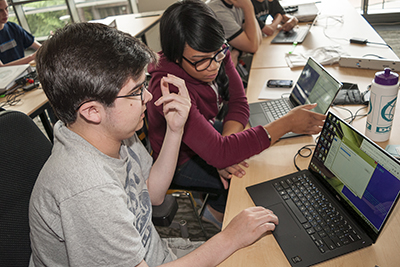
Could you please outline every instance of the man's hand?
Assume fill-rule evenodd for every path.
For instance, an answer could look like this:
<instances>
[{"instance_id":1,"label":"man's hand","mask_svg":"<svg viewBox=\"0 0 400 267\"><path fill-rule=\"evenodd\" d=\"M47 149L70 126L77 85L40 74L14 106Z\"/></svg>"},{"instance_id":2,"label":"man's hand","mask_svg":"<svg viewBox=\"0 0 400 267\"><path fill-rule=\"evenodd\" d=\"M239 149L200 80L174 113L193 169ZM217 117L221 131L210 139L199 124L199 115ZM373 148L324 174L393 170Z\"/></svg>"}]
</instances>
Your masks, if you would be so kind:
<instances>
[{"instance_id":1,"label":"man's hand","mask_svg":"<svg viewBox=\"0 0 400 267\"><path fill-rule=\"evenodd\" d=\"M262 30L264 34L266 34L268 36L273 35L276 30L280 27L281 27L281 23L283 18L281 14L279 13L275 15L274 19L271 24L266 24L263 28Z\"/></svg>"},{"instance_id":2,"label":"man's hand","mask_svg":"<svg viewBox=\"0 0 400 267\"><path fill-rule=\"evenodd\" d=\"M292 16L284 15L283 18L284 24L281 26L280 30L286 31L290 31L293 27L297 25L298 21L298 19L297 18Z\"/></svg>"},{"instance_id":3,"label":"man's hand","mask_svg":"<svg viewBox=\"0 0 400 267\"><path fill-rule=\"evenodd\" d=\"M239 249L250 245L256 241L264 234L268 231L273 231L275 227L279 222L278 217L270 210L266 209L262 207L252 207L244 210L237 215L232 220L227 226L220 234L227 234L231 241Z\"/></svg>"},{"instance_id":4,"label":"man's hand","mask_svg":"<svg viewBox=\"0 0 400 267\"><path fill-rule=\"evenodd\" d=\"M163 104L163 112L168 126L171 131L176 132L183 130L184 125L186 121L190 110L191 104L190 98L185 84L185 81L173 75L169 74L161 79L160 84L162 95L155 103L156 106ZM179 89L179 94L170 93L169 88L169 84L173 84L175 86Z\"/></svg>"}]
</instances>

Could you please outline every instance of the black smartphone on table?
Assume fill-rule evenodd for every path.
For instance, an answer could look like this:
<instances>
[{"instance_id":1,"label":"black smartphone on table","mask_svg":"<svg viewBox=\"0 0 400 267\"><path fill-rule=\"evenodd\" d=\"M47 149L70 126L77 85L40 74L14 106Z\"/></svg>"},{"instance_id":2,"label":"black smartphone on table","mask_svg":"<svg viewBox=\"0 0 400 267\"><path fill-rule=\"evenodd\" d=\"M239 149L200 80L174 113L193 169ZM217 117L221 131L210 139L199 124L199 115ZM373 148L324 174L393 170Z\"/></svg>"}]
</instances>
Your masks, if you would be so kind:
<instances>
[{"instance_id":1,"label":"black smartphone on table","mask_svg":"<svg viewBox=\"0 0 400 267\"><path fill-rule=\"evenodd\" d=\"M278 80L272 79L267 81L267 87L274 88L291 88L293 85L293 80Z\"/></svg>"}]
</instances>

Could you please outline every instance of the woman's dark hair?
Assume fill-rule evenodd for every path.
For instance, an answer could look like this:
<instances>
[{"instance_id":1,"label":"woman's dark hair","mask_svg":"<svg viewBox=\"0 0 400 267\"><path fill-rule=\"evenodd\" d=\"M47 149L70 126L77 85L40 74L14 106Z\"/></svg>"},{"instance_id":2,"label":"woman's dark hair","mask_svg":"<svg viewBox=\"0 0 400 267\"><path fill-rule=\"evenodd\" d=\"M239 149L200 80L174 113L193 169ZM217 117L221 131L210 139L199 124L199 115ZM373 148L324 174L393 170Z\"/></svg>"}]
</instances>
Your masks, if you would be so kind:
<instances>
[{"instance_id":1,"label":"woman's dark hair","mask_svg":"<svg viewBox=\"0 0 400 267\"><path fill-rule=\"evenodd\" d=\"M216 18L214 12L203 2L199 0L184 0L175 3L166 9L160 21L160 37L162 50L165 56L169 61L174 62L182 63L184 49L186 44L195 50L207 53L219 50L225 42L223 27ZM225 101L229 101L229 79L225 72L225 67L222 61L216 81L219 89L219 93Z\"/></svg>"},{"instance_id":2,"label":"woman's dark hair","mask_svg":"<svg viewBox=\"0 0 400 267\"><path fill-rule=\"evenodd\" d=\"M57 117L66 124L72 123L76 120L77 110L84 101L90 100L97 101L107 106L113 105L116 96L129 79L137 80L143 73L148 64L157 60L155 53L139 40L127 34L105 25L94 23L77 23L68 25L56 31L43 45L38 51L36 56L38 77Z\"/></svg>"}]
</instances>

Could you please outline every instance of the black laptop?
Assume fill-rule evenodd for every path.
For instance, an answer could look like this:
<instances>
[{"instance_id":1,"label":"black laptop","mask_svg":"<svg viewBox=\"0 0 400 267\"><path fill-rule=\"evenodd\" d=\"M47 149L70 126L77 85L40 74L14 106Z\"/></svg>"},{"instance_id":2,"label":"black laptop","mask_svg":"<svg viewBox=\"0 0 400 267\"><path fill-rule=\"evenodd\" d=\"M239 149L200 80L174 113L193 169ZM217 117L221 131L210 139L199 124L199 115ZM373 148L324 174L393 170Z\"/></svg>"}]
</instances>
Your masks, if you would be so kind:
<instances>
[{"instance_id":1,"label":"black laptop","mask_svg":"<svg viewBox=\"0 0 400 267\"><path fill-rule=\"evenodd\" d=\"M283 30L278 33L271 42L273 45L274 43L281 44L290 44L295 43L299 44L303 42L307 36L313 24L311 23L303 26L299 26L294 28L289 31L283 31Z\"/></svg>"},{"instance_id":2,"label":"black laptop","mask_svg":"<svg viewBox=\"0 0 400 267\"><path fill-rule=\"evenodd\" d=\"M343 84L335 78L320 64L310 57L307 62L302 71L299 78L291 92L289 97L252 103L249 104L250 110L250 115L249 122L252 127L260 125L265 125L281 117L287 113L292 109L300 105L307 104L317 103L317 107L311 110L325 115ZM287 133L282 138L294 137L300 135L293 133Z\"/></svg>"},{"instance_id":3,"label":"black laptop","mask_svg":"<svg viewBox=\"0 0 400 267\"><path fill-rule=\"evenodd\" d=\"M399 197L400 187L400 163L388 153L333 113L329 112L311 160L308 169L252 186L247 187L247 191L256 205L271 209L279 217L279 222L273 234L291 265L299 267L313 265L362 248L375 243L397 202Z\"/></svg>"}]
</instances>

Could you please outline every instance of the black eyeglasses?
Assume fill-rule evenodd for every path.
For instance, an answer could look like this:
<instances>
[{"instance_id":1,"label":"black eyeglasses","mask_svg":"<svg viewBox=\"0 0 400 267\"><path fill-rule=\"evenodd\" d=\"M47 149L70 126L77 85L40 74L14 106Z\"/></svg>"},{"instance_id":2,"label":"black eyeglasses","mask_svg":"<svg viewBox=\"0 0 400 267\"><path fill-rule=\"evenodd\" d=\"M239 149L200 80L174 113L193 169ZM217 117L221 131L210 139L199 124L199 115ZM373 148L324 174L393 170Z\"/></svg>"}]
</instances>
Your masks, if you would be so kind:
<instances>
[{"instance_id":1,"label":"black eyeglasses","mask_svg":"<svg viewBox=\"0 0 400 267\"><path fill-rule=\"evenodd\" d=\"M229 44L225 43L225 47L219 51L211 58L205 58L195 62L192 62L186 58L187 57L182 56L184 60L185 60L189 63L194 66L197 71L203 71L207 69L211 64L213 60L218 63L220 63L225 57L229 48Z\"/></svg>"},{"instance_id":2,"label":"black eyeglasses","mask_svg":"<svg viewBox=\"0 0 400 267\"><path fill-rule=\"evenodd\" d=\"M140 96L142 102L144 99L144 91L147 90L148 86L148 82L146 81L139 86L137 90L136 90L130 94L121 96L116 96L116 98L124 98L136 96Z\"/></svg>"},{"instance_id":3,"label":"black eyeglasses","mask_svg":"<svg viewBox=\"0 0 400 267\"><path fill-rule=\"evenodd\" d=\"M134 89L138 88L138 89L131 93L127 95L117 96L115 97L118 98L124 98L136 96L140 96L141 97L141 101L144 101L144 91L147 90L148 86L148 82L146 81L140 85L132 89ZM87 100L83 102L76 108L76 111L78 111L83 104L96 100Z\"/></svg>"}]
</instances>

